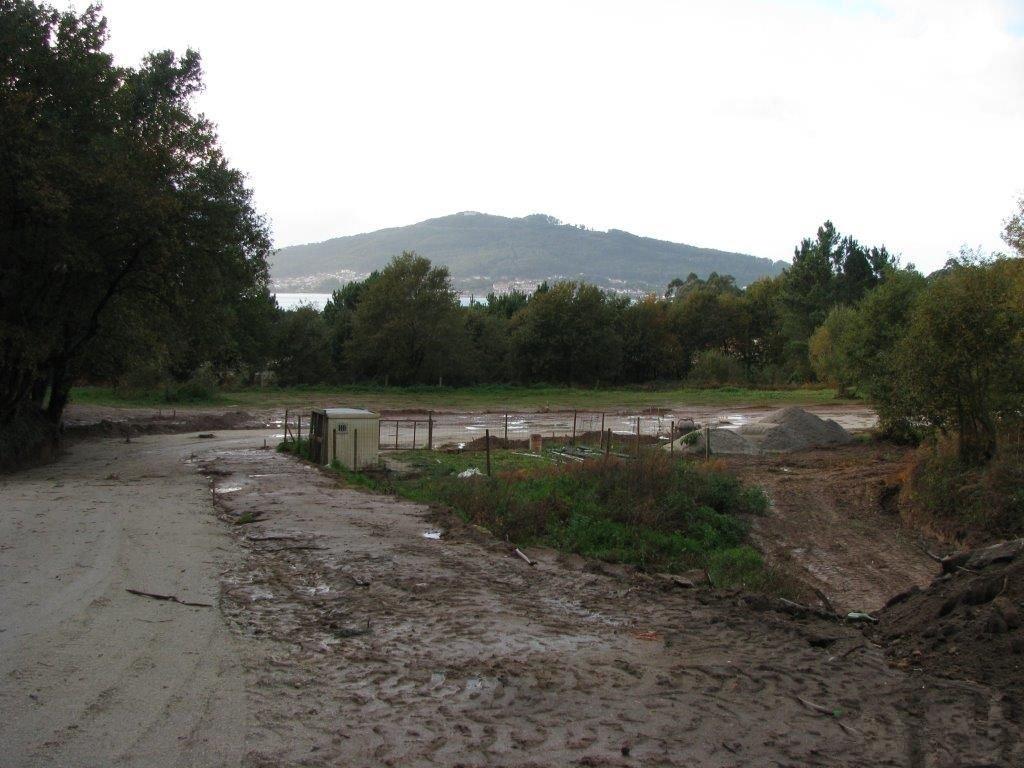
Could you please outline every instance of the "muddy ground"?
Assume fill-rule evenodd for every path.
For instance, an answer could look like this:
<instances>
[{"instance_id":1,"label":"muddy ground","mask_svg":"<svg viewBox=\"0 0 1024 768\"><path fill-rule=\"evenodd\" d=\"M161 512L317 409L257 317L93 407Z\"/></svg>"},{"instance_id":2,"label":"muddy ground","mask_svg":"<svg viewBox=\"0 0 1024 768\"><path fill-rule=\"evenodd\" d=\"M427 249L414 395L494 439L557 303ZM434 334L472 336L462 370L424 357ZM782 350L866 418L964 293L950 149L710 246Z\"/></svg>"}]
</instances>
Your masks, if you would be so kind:
<instances>
[{"instance_id":1,"label":"muddy ground","mask_svg":"<svg viewBox=\"0 0 1024 768\"><path fill-rule=\"evenodd\" d=\"M1016 765L1024 759L1019 718L996 687L890 667L883 650L854 626L752 610L741 596L665 588L660 581L538 550L532 567L492 539L447 523L419 505L347 489L314 468L260 447L267 432L224 432L209 440L181 434L79 442L59 464L0 480L2 539L0 597L0 739L10 766L203 765L517 766ZM128 587L216 605L196 607L129 594ZM873 548L892 539L891 529L879 530Z\"/></svg>"},{"instance_id":2,"label":"muddy ground","mask_svg":"<svg viewBox=\"0 0 1024 768\"><path fill-rule=\"evenodd\" d=\"M279 436L287 412L283 409L261 409L250 411L204 407L166 408L126 408L72 404L66 411L64 420L66 432L72 439L123 436L130 427L134 434L169 434L198 430L276 428ZM577 435L589 432L600 434L606 428L625 438L635 435L638 416L642 435L651 439L669 436L673 424L691 420L704 424L739 426L757 419L775 409L761 406L680 406L673 409L611 409L607 413L579 412L575 417ZM494 409L465 410L461 411L439 409L432 412L434 446L459 446L484 437L486 429L494 437L505 438L506 414ZM546 439L563 439L573 434L574 415L571 410L510 411L507 415L509 441L526 441L531 434L540 434ZM428 412L404 409L381 412L380 438L381 446L403 448L426 447ZM878 416L864 405L827 405L806 408L821 417L833 419L849 430L867 430L875 425ZM290 409L287 414L294 433L300 413L308 426L308 408Z\"/></svg>"},{"instance_id":3,"label":"muddy ground","mask_svg":"<svg viewBox=\"0 0 1024 768\"><path fill-rule=\"evenodd\" d=\"M914 585L926 586L937 574L936 564L926 551L943 554L943 546L903 527L897 504L897 479L908 457L908 449L895 445L870 443L762 457L729 457L725 462L744 479L765 489L773 505L767 517L752 519L755 542L770 561L796 571L801 579L826 595L837 611L872 611L880 609L891 596Z\"/></svg>"}]
</instances>

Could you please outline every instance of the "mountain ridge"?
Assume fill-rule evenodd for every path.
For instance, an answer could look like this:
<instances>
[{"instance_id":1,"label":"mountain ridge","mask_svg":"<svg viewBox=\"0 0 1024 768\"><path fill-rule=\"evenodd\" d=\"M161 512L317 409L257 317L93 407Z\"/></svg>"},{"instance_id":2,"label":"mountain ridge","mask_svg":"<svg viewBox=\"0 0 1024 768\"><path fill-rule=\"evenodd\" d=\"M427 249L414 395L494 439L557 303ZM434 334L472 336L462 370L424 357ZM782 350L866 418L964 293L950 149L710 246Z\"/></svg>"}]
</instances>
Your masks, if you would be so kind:
<instances>
[{"instance_id":1,"label":"mountain ridge","mask_svg":"<svg viewBox=\"0 0 1024 768\"><path fill-rule=\"evenodd\" d=\"M467 211L406 225L282 248L272 258L271 277L278 289L325 289L362 276L385 265L391 257L409 249L449 268L455 285L463 290L487 291L529 286L543 280L581 279L630 294L661 290L672 279L694 272L705 278L711 271L733 275L741 286L763 276L778 274L787 263L729 251L661 240L616 229L601 231L561 222L548 214L535 214L517 218Z\"/></svg>"}]
</instances>

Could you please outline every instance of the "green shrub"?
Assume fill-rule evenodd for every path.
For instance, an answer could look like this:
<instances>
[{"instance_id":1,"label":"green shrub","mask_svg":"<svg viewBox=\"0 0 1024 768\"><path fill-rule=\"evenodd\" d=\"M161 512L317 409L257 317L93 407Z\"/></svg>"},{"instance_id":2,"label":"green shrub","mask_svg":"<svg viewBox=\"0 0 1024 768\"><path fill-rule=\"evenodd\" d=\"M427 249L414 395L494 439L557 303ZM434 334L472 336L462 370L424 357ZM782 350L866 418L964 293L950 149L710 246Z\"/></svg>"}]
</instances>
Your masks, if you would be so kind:
<instances>
[{"instance_id":1,"label":"green shrub","mask_svg":"<svg viewBox=\"0 0 1024 768\"><path fill-rule=\"evenodd\" d=\"M455 476L469 459L443 458L421 464L423 473L414 479L395 482L399 493L422 502L441 502L451 507L466 521L486 528L500 537L522 544L536 543L608 561L628 563L647 570L677 571L710 566L710 554L721 551L738 552L746 549L749 527L743 515L764 513L769 503L760 489L748 487L718 467L677 460L658 450L644 455L641 460L596 460L559 466L534 463L484 477L461 479ZM715 562L728 584L754 582L752 573L761 561L742 560L744 571L729 559Z\"/></svg>"}]
</instances>

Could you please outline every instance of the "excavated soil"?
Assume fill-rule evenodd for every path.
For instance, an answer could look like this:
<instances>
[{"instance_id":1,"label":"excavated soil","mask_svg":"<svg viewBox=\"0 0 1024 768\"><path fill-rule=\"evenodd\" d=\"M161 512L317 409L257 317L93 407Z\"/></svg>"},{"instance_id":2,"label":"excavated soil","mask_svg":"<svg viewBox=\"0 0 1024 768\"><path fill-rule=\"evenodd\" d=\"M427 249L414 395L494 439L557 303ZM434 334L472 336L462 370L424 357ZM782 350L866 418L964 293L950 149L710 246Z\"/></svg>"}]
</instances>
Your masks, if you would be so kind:
<instances>
[{"instance_id":1,"label":"excavated soil","mask_svg":"<svg viewBox=\"0 0 1024 768\"><path fill-rule=\"evenodd\" d=\"M946 566L948 572L924 589L914 589L895 597L881 614L875 636L886 644L898 667L910 670L920 670L950 678L981 682L1007 692L1006 701L1014 704L1009 711L1018 722L1024 715L1024 540L1000 547L979 550Z\"/></svg>"},{"instance_id":2,"label":"excavated soil","mask_svg":"<svg viewBox=\"0 0 1024 768\"><path fill-rule=\"evenodd\" d=\"M795 574L802 581L826 595L838 611L874 611L880 609L890 597L914 585L925 586L937 575L936 563L925 552L926 546L937 552L937 544L923 541L920 535L904 527L895 504L898 477L908 452L905 448L883 444L854 444L832 449L821 449L767 457L730 457L724 461L745 480L763 487L772 504L768 515L752 519L754 540L770 561Z\"/></svg>"}]
</instances>

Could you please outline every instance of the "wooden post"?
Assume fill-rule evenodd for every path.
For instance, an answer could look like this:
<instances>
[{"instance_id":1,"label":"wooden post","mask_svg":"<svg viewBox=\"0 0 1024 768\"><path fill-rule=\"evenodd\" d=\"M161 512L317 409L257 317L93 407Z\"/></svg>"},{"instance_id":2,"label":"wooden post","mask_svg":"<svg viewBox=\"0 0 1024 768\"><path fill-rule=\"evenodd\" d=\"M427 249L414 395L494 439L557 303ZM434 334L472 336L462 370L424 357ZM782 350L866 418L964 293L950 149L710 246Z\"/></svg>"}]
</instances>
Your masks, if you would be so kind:
<instances>
[{"instance_id":1,"label":"wooden post","mask_svg":"<svg viewBox=\"0 0 1024 768\"><path fill-rule=\"evenodd\" d=\"M504 415L504 446L507 451L509 446L508 439L508 415L507 411Z\"/></svg>"},{"instance_id":2,"label":"wooden post","mask_svg":"<svg viewBox=\"0 0 1024 768\"><path fill-rule=\"evenodd\" d=\"M491 476L491 459L490 450L489 429L485 429L486 465L486 472L487 476Z\"/></svg>"},{"instance_id":3,"label":"wooden post","mask_svg":"<svg viewBox=\"0 0 1024 768\"><path fill-rule=\"evenodd\" d=\"M337 460L337 429L332 431L332 445L331 462Z\"/></svg>"},{"instance_id":4,"label":"wooden post","mask_svg":"<svg viewBox=\"0 0 1024 768\"><path fill-rule=\"evenodd\" d=\"M432 410L428 414L428 428L427 449L432 451L433 435L433 425Z\"/></svg>"},{"instance_id":5,"label":"wooden post","mask_svg":"<svg viewBox=\"0 0 1024 768\"><path fill-rule=\"evenodd\" d=\"M670 455L674 453L674 440L675 426L675 422L676 421L672 420L670 430Z\"/></svg>"},{"instance_id":6,"label":"wooden post","mask_svg":"<svg viewBox=\"0 0 1024 768\"><path fill-rule=\"evenodd\" d=\"M605 459L607 460L609 456L610 452L612 434L612 430L608 428L605 441Z\"/></svg>"},{"instance_id":7,"label":"wooden post","mask_svg":"<svg viewBox=\"0 0 1024 768\"><path fill-rule=\"evenodd\" d=\"M395 421L395 442L394 446L397 451L399 444L399 421L397 418Z\"/></svg>"},{"instance_id":8,"label":"wooden post","mask_svg":"<svg viewBox=\"0 0 1024 768\"><path fill-rule=\"evenodd\" d=\"M302 419L301 414L298 416L297 437L297 442L300 453L301 453L301 448L302 426Z\"/></svg>"},{"instance_id":9,"label":"wooden post","mask_svg":"<svg viewBox=\"0 0 1024 768\"><path fill-rule=\"evenodd\" d=\"M574 448L576 444L577 418L577 413L578 413L575 409L573 412L573 421L572 434L571 444Z\"/></svg>"},{"instance_id":10,"label":"wooden post","mask_svg":"<svg viewBox=\"0 0 1024 768\"><path fill-rule=\"evenodd\" d=\"M641 419L638 415L636 423L636 452L638 458L640 454L640 452Z\"/></svg>"},{"instance_id":11,"label":"wooden post","mask_svg":"<svg viewBox=\"0 0 1024 768\"><path fill-rule=\"evenodd\" d=\"M357 472L359 468L358 463L358 429L353 429L353 470Z\"/></svg>"},{"instance_id":12,"label":"wooden post","mask_svg":"<svg viewBox=\"0 0 1024 768\"><path fill-rule=\"evenodd\" d=\"M605 413L602 412L601 417L601 437L603 441L605 434Z\"/></svg>"},{"instance_id":13,"label":"wooden post","mask_svg":"<svg viewBox=\"0 0 1024 768\"><path fill-rule=\"evenodd\" d=\"M286 408L284 419L284 442L286 443L288 442L289 420L289 412Z\"/></svg>"},{"instance_id":14,"label":"wooden post","mask_svg":"<svg viewBox=\"0 0 1024 768\"><path fill-rule=\"evenodd\" d=\"M126 444L131 442L131 421L126 422Z\"/></svg>"},{"instance_id":15,"label":"wooden post","mask_svg":"<svg viewBox=\"0 0 1024 768\"><path fill-rule=\"evenodd\" d=\"M708 461L710 457L710 427L706 425L704 429L705 443L705 461Z\"/></svg>"},{"instance_id":16,"label":"wooden post","mask_svg":"<svg viewBox=\"0 0 1024 768\"><path fill-rule=\"evenodd\" d=\"M413 444L412 446L415 451L416 446L417 424L419 423L415 420L413 420Z\"/></svg>"}]
</instances>

